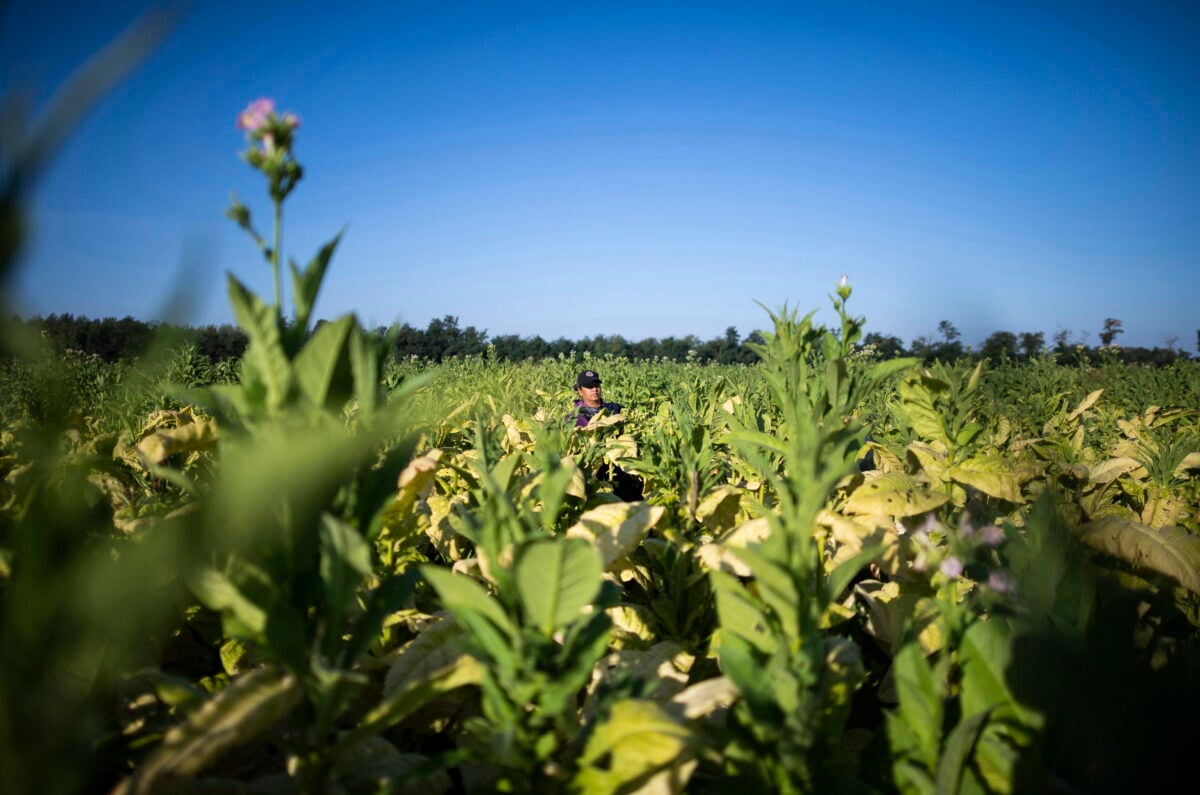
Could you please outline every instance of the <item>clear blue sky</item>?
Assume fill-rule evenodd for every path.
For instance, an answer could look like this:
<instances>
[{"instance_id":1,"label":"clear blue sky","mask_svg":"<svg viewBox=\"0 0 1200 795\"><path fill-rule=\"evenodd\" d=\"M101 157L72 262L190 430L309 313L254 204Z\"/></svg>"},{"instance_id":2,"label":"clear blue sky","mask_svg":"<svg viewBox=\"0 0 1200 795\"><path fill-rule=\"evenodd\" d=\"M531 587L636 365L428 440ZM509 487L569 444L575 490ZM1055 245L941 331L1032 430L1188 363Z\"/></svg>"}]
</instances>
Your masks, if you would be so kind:
<instances>
[{"instance_id":1,"label":"clear blue sky","mask_svg":"<svg viewBox=\"0 0 1200 795\"><path fill-rule=\"evenodd\" d=\"M731 324L744 334L767 323L755 301L826 310L827 295L843 272L856 287L852 305L872 329L910 341L949 319L972 345L995 331L1070 331L1093 345L1106 316L1123 320L1125 345L1161 345L1170 335L1194 352L1200 315L1200 9L1195 2L964 3L342 2L195 2L163 46L91 114L58 157L34 196L33 233L16 286L20 312L155 318L181 280L196 299L191 324L230 321L221 272L229 270L269 297L269 272L252 245L221 214L235 188L265 226L268 208L262 183L237 156L244 143L233 119L249 101L266 95L302 117L296 153L308 172L290 201L284 253L306 261L323 241L347 226L317 312L327 318L352 310L371 326L452 315L495 336L718 336ZM146 3L0 1L0 86L25 89L38 104L69 71L131 21Z\"/></svg>"}]
</instances>

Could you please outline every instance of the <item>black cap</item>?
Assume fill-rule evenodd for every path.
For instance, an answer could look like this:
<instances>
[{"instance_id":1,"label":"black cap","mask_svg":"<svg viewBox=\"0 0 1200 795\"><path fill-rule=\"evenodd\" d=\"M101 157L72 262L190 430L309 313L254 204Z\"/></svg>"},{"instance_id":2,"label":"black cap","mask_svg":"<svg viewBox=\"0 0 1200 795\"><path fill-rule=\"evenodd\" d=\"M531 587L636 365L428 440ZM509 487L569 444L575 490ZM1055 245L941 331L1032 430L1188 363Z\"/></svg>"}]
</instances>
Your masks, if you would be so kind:
<instances>
[{"instance_id":1,"label":"black cap","mask_svg":"<svg viewBox=\"0 0 1200 795\"><path fill-rule=\"evenodd\" d=\"M589 370L585 370L579 373L576 382L576 388L587 387L594 387L601 385L601 380L599 376L595 371Z\"/></svg>"}]
</instances>

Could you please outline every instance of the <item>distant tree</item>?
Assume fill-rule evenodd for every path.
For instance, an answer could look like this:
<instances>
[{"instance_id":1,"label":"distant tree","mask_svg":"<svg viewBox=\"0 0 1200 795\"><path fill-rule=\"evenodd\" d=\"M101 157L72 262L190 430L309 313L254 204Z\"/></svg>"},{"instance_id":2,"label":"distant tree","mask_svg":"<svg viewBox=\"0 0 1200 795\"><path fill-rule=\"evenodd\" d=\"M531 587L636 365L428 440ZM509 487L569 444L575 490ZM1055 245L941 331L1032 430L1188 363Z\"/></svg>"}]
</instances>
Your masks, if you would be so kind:
<instances>
[{"instance_id":1,"label":"distant tree","mask_svg":"<svg viewBox=\"0 0 1200 795\"><path fill-rule=\"evenodd\" d=\"M873 346L880 358L885 359L897 358L905 355L902 339L895 336L882 334L878 332L872 332L865 335L863 342L863 346Z\"/></svg>"},{"instance_id":2,"label":"distant tree","mask_svg":"<svg viewBox=\"0 0 1200 795\"><path fill-rule=\"evenodd\" d=\"M573 341L561 336L548 344L548 355L553 356L557 356L562 355L567 356L576 350L576 343Z\"/></svg>"},{"instance_id":3,"label":"distant tree","mask_svg":"<svg viewBox=\"0 0 1200 795\"><path fill-rule=\"evenodd\" d=\"M750 346L761 346L765 344L765 340L760 330L753 330L746 338L742 346L742 363L751 364L760 361L760 355Z\"/></svg>"},{"instance_id":4,"label":"distant tree","mask_svg":"<svg viewBox=\"0 0 1200 795\"><path fill-rule=\"evenodd\" d=\"M500 335L493 338L491 343L495 352L496 357L502 360L517 361L525 358L530 354L526 353L529 344L516 334Z\"/></svg>"},{"instance_id":5,"label":"distant tree","mask_svg":"<svg viewBox=\"0 0 1200 795\"><path fill-rule=\"evenodd\" d=\"M1020 347L1025 357L1031 359L1037 356L1042 352L1045 342L1043 332L1024 332L1020 334Z\"/></svg>"},{"instance_id":6,"label":"distant tree","mask_svg":"<svg viewBox=\"0 0 1200 795\"><path fill-rule=\"evenodd\" d=\"M631 354L633 358L641 360L649 360L654 358L659 355L659 341L655 338L646 338L632 344L631 349Z\"/></svg>"},{"instance_id":7,"label":"distant tree","mask_svg":"<svg viewBox=\"0 0 1200 795\"><path fill-rule=\"evenodd\" d=\"M935 360L948 361L953 361L962 357L965 351L961 341L961 334L949 320L941 320L937 328L943 339L935 342L924 336L918 337L913 340L910 350L911 354L927 362L931 362Z\"/></svg>"},{"instance_id":8,"label":"distant tree","mask_svg":"<svg viewBox=\"0 0 1200 795\"><path fill-rule=\"evenodd\" d=\"M1123 333L1123 324L1119 319L1113 318L1108 318L1104 320L1103 330L1099 333L1099 338L1101 345L1108 346L1112 344L1116 336Z\"/></svg>"},{"instance_id":9,"label":"distant tree","mask_svg":"<svg viewBox=\"0 0 1200 795\"><path fill-rule=\"evenodd\" d=\"M1016 359L1018 355L1018 341L1015 334L1005 331L997 331L990 335L984 342L979 353L983 357L995 361L1002 361Z\"/></svg>"},{"instance_id":10,"label":"distant tree","mask_svg":"<svg viewBox=\"0 0 1200 795\"><path fill-rule=\"evenodd\" d=\"M1059 327L1053 336L1054 345L1056 352L1062 354L1068 351L1070 347L1069 337L1071 333L1070 329Z\"/></svg>"},{"instance_id":11,"label":"distant tree","mask_svg":"<svg viewBox=\"0 0 1200 795\"><path fill-rule=\"evenodd\" d=\"M405 322L398 330L393 345L393 353L396 359L407 359L414 356L418 357L427 356L424 332Z\"/></svg>"}]
</instances>

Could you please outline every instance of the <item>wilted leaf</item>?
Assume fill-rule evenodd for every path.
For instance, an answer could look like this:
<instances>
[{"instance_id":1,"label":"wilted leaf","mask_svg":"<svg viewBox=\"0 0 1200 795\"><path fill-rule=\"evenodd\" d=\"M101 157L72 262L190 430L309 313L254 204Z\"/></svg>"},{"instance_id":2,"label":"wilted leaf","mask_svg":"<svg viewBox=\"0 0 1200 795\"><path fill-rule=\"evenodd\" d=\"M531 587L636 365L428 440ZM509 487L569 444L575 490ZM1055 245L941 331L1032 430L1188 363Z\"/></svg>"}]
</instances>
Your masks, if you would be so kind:
<instances>
[{"instance_id":1,"label":"wilted leaf","mask_svg":"<svg viewBox=\"0 0 1200 795\"><path fill-rule=\"evenodd\" d=\"M401 515L409 511L433 481L435 475L441 465L442 450L434 448L424 455L414 458L399 475L397 486L398 492L389 510Z\"/></svg>"},{"instance_id":2,"label":"wilted leaf","mask_svg":"<svg viewBox=\"0 0 1200 795\"><path fill-rule=\"evenodd\" d=\"M221 691L182 724L169 730L158 749L115 791L123 795L168 791L180 781L196 775L227 751L245 744L276 722L300 702L303 692L299 678L272 668L263 668L233 678L230 685Z\"/></svg>"},{"instance_id":3,"label":"wilted leaf","mask_svg":"<svg viewBox=\"0 0 1200 795\"><path fill-rule=\"evenodd\" d=\"M1122 517L1110 516L1089 522L1079 528L1081 540L1088 545L1105 553L1121 559L1138 568L1148 569L1175 579L1194 593L1200 593L1200 538L1181 527L1166 527L1158 529Z\"/></svg>"}]
</instances>

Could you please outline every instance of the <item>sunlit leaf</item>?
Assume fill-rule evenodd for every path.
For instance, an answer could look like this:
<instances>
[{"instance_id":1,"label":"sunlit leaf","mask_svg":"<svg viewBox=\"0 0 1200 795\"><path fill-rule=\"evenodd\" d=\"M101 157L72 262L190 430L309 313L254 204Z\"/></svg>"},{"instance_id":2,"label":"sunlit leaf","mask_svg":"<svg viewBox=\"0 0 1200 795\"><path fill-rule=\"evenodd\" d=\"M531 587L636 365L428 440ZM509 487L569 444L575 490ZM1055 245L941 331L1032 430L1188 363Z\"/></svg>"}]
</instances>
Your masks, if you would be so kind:
<instances>
[{"instance_id":1,"label":"sunlit leaf","mask_svg":"<svg viewBox=\"0 0 1200 795\"><path fill-rule=\"evenodd\" d=\"M576 617L584 607L590 604L599 590L602 581L603 569L599 552L587 542L578 538L538 540L523 548L516 563L515 573L518 592L527 615L534 624L547 634Z\"/></svg>"}]
</instances>

